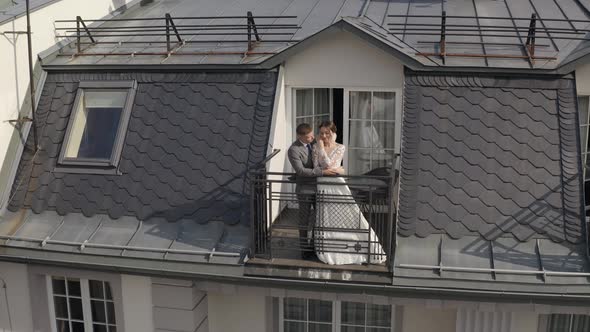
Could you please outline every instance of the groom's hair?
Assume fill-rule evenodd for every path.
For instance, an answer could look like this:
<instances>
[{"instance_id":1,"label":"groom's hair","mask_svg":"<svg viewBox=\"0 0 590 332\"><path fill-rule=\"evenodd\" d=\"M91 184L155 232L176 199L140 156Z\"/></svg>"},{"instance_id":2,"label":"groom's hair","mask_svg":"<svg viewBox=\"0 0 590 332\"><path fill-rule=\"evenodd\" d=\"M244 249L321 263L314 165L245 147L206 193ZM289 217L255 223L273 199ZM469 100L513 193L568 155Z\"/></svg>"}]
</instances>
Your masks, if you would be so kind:
<instances>
[{"instance_id":1,"label":"groom's hair","mask_svg":"<svg viewBox=\"0 0 590 332\"><path fill-rule=\"evenodd\" d=\"M296 133L299 135L305 135L309 134L312 130L312 128L309 124L305 123L302 123L298 125L296 129Z\"/></svg>"}]
</instances>

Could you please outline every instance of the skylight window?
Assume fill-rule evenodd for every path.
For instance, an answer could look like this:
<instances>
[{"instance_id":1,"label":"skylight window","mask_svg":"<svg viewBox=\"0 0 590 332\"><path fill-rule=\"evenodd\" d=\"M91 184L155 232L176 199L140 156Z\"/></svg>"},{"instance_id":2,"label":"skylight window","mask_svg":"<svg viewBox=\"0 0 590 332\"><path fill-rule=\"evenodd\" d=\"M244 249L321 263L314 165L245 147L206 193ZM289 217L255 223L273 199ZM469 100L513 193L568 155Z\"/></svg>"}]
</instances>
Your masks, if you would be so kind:
<instances>
[{"instance_id":1,"label":"skylight window","mask_svg":"<svg viewBox=\"0 0 590 332\"><path fill-rule=\"evenodd\" d=\"M84 82L80 83L60 156L59 163L63 165L98 167L117 167L132 106L136 88L135 82Z\"/></svg>"}]
</instances>

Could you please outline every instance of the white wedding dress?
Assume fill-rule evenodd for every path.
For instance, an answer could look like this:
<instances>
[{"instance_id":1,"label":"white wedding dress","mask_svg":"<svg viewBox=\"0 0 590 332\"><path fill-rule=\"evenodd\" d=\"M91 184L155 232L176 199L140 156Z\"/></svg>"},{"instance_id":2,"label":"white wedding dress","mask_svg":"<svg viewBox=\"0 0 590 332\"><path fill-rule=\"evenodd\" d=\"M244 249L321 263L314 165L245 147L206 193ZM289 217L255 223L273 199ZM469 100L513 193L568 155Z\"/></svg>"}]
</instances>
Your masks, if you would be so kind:
<instances>
[{"instance_id":1,"label":"white wedding dress","mask_svg":"<svg viewBox=\"0 0 590 332\"><path fill-rule=\"evenodd\" d=\"M349 188L342 177L319 177L317 181L316 213L315 236L314 243L316 254L319 260L327 264L334 265L373 263L382 263L387 259L377 236L361 212L359 207L356 203ZM335 148L328 153L315 147L312 155L314 166L326 169L340 166L345 152L345 146L338 143ZM347 231L337 231L340 227Z\"/></svg>"}]
</instances>

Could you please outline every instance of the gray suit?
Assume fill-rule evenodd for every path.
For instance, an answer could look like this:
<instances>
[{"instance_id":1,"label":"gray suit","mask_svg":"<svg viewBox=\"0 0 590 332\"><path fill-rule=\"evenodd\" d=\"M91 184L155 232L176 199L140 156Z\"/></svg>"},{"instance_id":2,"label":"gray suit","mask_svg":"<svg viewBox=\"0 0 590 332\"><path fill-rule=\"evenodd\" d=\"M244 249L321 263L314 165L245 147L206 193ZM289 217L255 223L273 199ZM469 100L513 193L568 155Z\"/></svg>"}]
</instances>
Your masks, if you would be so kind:
<instances>
[{"instance_id":1,"label":"gray suit","mask_svg":"<svg viewBox=\"0 0 590 332\"><path fill-rule=\"evenodd\" d=\"M297 198L299 203L299 230L300 238L303 242L303 246L308 250L313 249L313 244L311 247L307 244L308 232L313 229L313 222L311 212L312 205L315 205L316 177L321 176L322 172L321 168L313 168L312 156L309 152L307 147L298 140L292 144L288 150L288 158L296 174L295 178Z\"/></svg>"}]
</instances>

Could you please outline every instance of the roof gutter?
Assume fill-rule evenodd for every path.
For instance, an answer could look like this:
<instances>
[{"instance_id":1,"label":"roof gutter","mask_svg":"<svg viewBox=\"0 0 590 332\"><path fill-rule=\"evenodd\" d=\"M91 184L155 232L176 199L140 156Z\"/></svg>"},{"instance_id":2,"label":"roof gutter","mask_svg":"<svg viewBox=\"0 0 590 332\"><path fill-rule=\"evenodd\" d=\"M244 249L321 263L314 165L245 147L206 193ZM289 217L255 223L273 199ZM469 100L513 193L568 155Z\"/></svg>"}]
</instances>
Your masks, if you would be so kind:
<instances>
[{"instance_id":1,"label":"roof gutter","mask_svg":"<svg viewBox=\"0 0 590 332\"><path fill-rule=\"evenodd\" d=\"M296 289L334 292L343 291L350 293L358 293L383 296L394 296L400 298L417 298L471 301L493 301L507 303L538 304L578 306L590 306L590 293L584 294L521 292L486 290L460 289L433 287L407 286L391 284L365 284L349 282L292 279L243 275L234 275L211 273L189 273L179 270L165 270L148 267L144 265L140 267L131 267L127 265L105 264L91 264L86 260L80 261L64 260L58 261L27 256L17 256L0 254L0 259L21 263L71 267L82 269L98 269L122 273L128 273L160 277L201 279L205 281L215 281L241 285L247 284L252 286L289 288Z\"/></svg>"}]
</instances>

